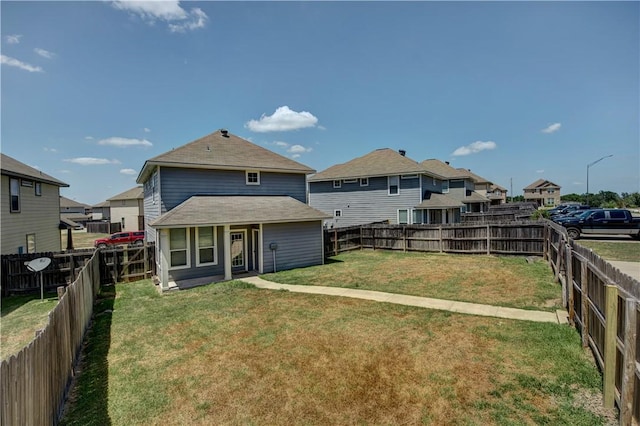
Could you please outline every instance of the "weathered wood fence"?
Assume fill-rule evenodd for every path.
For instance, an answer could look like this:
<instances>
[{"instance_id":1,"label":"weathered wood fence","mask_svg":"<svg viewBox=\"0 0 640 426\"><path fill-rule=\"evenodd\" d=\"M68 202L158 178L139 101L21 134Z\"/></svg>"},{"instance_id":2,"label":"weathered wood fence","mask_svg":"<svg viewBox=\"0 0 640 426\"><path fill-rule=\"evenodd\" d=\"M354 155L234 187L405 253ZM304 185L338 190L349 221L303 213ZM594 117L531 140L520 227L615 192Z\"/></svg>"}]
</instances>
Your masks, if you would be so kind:
<instances>
[{"instance_id":1,"label":"weathered wood fence","mask_svg":"<svg viewBox=\"0 0 640 426\"><path fill-rule=\"evenodd\" d=\"M494 254L543 255L544 248L545 226L544 222L527 221L495 224L459 224L437 225L367 225L325 230L324 242L325 246L325 256L332 256L342 252L362 248L433 252L479 254Z\"/></svg>"},{"instance_id":2,"label":"weathered wood fence","mask_svg":"<svg viewBox=\"0 0 640 426\"><path fill-rule=\"evenodd\" d=\"M48 425L57 423L73 374L73 368L78 356L85 332L93 314L94 301L100 287L100 256L96 252L85 264L75 281L68 287L56 306L49 314L48 323L24 349L0 363L0 425Z\"/></svg>"},{"instance_id":3,"label":"weathered wood fence","mask_svg":"<svg viewBox=\"0 0 640 426\"><path fill-rule=\"evenodd\" d=\"M563 227L557 225L550 221L546 221L546 232L544 257L548 260L556 277L562 284L563 302L568 311L569 322L580 331L583 346L591 348L595 359L603 375L603 384L604 406L611 408L616 404L620 411L620 425L638 424L640 417L640 339L638 338L640 290L640 282L621 272L589 249L579 245L579 241L569 240Z\"/></svg>"},{"instance_id":4,"label":"weathered wood fence","mask_svg":"<svg viewBox=\"0 0 640 426\"><path fill-rule=\"evenodd\" d=\"M88 222L86 225L87 233L97 233L110 234L118 232L121 232L122 226L121 222L113 222L113 223L105 221L99 222Z\"/></svg>"},{"instance_id":5,"label":"weathered wood fence","mask_svg":"<svg viewBox=\"0 0 640 426\"><path fill-rule=\"evenodd\" d=\"M51 265L42 271L44 291L51 291L60 286L67 286L75 280L87 261L93 257L94 249L88 249L57 253L43 253L0 256L0 260L2 268L0 272L0 283L3 296L19 293L31 293L40 291L40 278L39 273L30 272L26 265L29 261L41 257L48 257L52 259ZM100 271L101 284L135 280L151 277L155 272L155 248L153 244L148 244L144 247L132 246L134 247L118 246L98 251L101 266Z\"/></svg>"}]
</instances>

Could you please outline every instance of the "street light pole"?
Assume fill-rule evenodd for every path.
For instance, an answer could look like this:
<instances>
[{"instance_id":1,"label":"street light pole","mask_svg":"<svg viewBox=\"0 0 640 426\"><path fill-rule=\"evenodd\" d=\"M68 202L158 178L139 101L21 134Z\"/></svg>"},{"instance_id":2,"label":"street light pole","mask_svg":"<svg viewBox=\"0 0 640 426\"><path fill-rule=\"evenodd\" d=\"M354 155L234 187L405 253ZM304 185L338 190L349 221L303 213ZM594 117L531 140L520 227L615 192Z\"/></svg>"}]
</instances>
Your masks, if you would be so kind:
<instances>
[{"instance_id":1,"label":"street light pole","mask_svg":"<svg viewBox=\"0 0 640 426\"><path fill-rule=\"evenodd\" d=\"M587 165L586 189L586 203L589 204L589 168L599 162L606 158L612 157L614 155L608 155L602 157L595 161Z\"/></svg>"}]
</instances>

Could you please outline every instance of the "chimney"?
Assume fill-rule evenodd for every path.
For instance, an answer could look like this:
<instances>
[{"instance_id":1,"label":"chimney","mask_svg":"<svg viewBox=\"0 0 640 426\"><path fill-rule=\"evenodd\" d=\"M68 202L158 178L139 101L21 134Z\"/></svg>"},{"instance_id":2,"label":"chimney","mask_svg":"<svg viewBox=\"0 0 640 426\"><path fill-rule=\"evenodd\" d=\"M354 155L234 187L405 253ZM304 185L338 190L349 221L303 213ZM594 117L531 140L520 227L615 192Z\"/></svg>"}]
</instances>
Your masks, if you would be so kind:
<instances>
[{"instance_id":1,"label":"chimney","mask_svg":"<svg viewBox=\"0 0 640 426\"><path fill-rule=\"evenodd\" d=\"M400 155L404 157L406 154L406 150L401 149L398 151Z\"/></svg>"},{"instance_id":2,"label":"chimney","mask_svg":"<svg viewBox=\"0 0 640 426\"><path fill-rule=\"evenodd\" d=\"M221 129L220 131L223 137L229 137L228 134L228 130L226 129Z\"/></svg>"}]
</instances>

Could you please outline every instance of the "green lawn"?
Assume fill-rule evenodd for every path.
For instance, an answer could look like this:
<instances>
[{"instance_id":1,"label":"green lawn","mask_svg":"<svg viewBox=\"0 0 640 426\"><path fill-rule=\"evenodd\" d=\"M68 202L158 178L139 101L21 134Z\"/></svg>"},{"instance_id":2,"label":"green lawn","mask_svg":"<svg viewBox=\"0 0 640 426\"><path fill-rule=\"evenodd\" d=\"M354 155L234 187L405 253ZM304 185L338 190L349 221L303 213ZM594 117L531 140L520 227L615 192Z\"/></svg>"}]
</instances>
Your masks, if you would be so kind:
<instances>
[{"instance_id":1,"label":"green lawn","mask_svg":"<svg viewBox=\"0 0 640 426\"><path fill-rule=\"evenodd\" d=\"M97 314L83 357L81 372L62 425L166 425L257 424L281 425L370 424L495 425L537 424L592 425L604 424L604 418L591 412L589 401L601 401L601 378L588 353L582 350L578 333L568 326L479 317L360 300L255 289L244 282L231 282L161 295L148 280L110 287L95 307Z\"/></svg>"},{"instance_id":2,"label":"green lawn","mask_svg":"<svg viewBox=\"0 0 640 426\"><path fill-rule=\"evenodd\" d=\"M5 359L17 353L34 338L37 330L41 329L46 325L49 313L56 305L58 301L56 293L45 293L44 301L40 299L40 295L31 295L4 297L0 300L1 305L0 328L0 359Z\"/></svg>"},{"instance_id":3,"label":"green lawn","mask_svg":"<svg viewBox=\"0 0 640 426\"><path fill-rule=\"evenodd\" d=\"M606 260L640 262L640 241L628 240L614 241L588 240L582 239L576 242L576 243L584 247L592 249L593 251Z\"/></svg>"},{"instance_id":4,"label":"green lawn","mask_svg":"<svg viewBox=\"0 0 640 426\"><path fill-rule=\"evenodd\" d=\"M332 286L364 289L419 296L537 310L553 310L561 308L561 288L553 279L550 267L544 262L527 263L524 257L507 257L426 253L408 253L380 250L359 250L341 254L332 258L325 265L279 272L274 274L265 274L263 278L276 282L287 284Z\"/></svg>"}]
</instances>

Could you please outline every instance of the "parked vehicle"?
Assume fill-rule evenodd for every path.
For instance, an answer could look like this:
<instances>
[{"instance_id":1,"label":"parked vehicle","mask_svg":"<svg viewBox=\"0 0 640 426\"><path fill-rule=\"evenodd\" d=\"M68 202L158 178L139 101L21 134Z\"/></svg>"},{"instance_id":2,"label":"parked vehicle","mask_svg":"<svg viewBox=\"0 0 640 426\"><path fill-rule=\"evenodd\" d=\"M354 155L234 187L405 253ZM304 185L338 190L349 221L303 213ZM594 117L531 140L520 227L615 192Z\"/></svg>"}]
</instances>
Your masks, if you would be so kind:
<instances>
[{"instance_id":1,"label":"parked vehicle","mask_svg":"<svg viewBox=\"0 0 640 426\"><path fill-rule=\"evenodd\" d=\"M550 213L550 217L562 216L577 211L584 211L592 209L592 207L588 205L582 205L577 204L573 205L569 205L553 213Z\"/></svg>"},{"instance_id":2,"label":"parked vehicle","mask_svg":"<svg viewBox=\"0 0 640 426\"><path fill-rule=\"evenodd\" d=\"M96 239L94 242L94 246L98 248L105 248L109 246L124 244L143 245L144 243L145 231L135 231L133 232L123 232L115 233L111 235L107 238Z\"/></svg>"},{"instance_id":3,"label":"parked vehicle","mask_svg":"<svg viewBox=\"0 0 640 426\"><path fill-rule=\"evenodd\" d=\"M576 217L565 220L561 224L565 227L570 238L577 239L582 235L593 234L604 234L627 235L640 240L640 217L633 217L629 210L621 209L598 209L596 210L588 210Z\"/></svg>"},{"instance_id":4,"label":"parked vehicle","mask_svg":"<svg viewBox=\"0 0 640 426\"><path fill-rule=\"evenodd\" d=\"M557 223L561 223L574 218L583 214L587 211L599 210L603 210L600 208L592 208L594 209L582 210L574 210L566 214L556 215L551 217L551 220Z\"/></svg>"}]
</instances>

